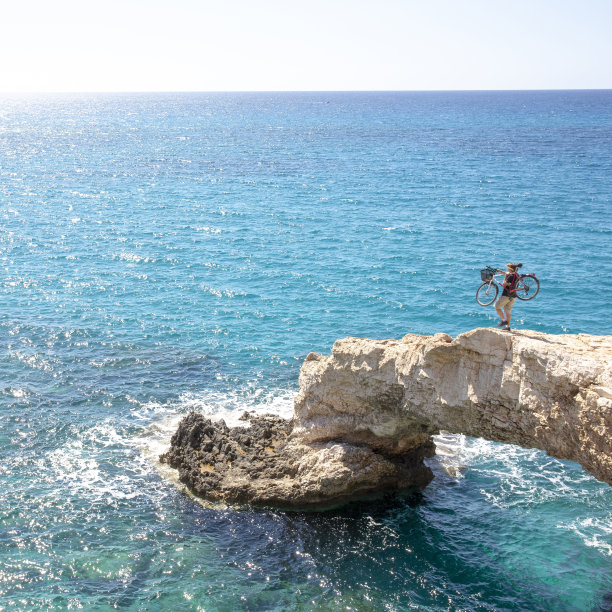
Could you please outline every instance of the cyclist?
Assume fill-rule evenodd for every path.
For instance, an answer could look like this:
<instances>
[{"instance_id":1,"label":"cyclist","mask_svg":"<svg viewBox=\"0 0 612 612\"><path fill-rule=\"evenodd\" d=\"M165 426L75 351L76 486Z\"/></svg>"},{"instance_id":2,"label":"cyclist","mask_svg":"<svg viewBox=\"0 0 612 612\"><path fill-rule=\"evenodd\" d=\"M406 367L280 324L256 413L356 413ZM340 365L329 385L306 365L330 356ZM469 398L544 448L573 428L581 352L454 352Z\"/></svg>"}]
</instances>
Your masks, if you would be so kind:
<instances>
[{"instance_id":1,"label":"cyclist","mask_svg":"<svg viewBox=\"0 0 612 612\"><path fill-rule=\"evenodd\" d=\"M506 267L507 269L503 283L504 290L495 305L496 310L500 318L500 322L498 326L510 331L511 313L516 297L516 288L519 278L517 271L518 265L514 263L508 263ZM503 270L496 270L499 272L503 272Z\"/></svg>"}]
</instances>

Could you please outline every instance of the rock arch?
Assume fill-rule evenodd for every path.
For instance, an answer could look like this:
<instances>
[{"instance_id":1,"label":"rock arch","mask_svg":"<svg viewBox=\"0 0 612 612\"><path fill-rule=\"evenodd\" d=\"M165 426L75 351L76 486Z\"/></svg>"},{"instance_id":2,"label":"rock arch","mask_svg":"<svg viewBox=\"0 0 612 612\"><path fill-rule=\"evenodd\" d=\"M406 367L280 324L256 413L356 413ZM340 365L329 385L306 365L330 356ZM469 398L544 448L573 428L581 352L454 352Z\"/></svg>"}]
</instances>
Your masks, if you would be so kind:
<instances>
[{"instance_id":1,"label":"rock arch","mask_svg":"<svg viewBox=\"0 0 612 612\"><path fill-rule=\"evenodd\" d=\"M197 415L182 423L164 460L180 470L181 478L195 492L210 499L294 507L321 506L382 489L426 485L432 476L422 459L434 453L432 435L442 430L543 450L555 457L576 461L595 477L612 485L612 336L552 335L529 331L503 331L481 327L454 338L442 333L432 336L408 335L400 340L341 339L334 344L331 356L309 353L300 372L300 390L295 399L293 421L289 424L268 419L264 426L268 446L261 447L261 417L251 417L253 438L249 443L237 441L246 432L226 429L218 444L229 449L234 461L216 461L214 450L206 455L206 470L202 470L204 445L211 448L211 437L193 442Z\"/></svg>"}]
</instances>

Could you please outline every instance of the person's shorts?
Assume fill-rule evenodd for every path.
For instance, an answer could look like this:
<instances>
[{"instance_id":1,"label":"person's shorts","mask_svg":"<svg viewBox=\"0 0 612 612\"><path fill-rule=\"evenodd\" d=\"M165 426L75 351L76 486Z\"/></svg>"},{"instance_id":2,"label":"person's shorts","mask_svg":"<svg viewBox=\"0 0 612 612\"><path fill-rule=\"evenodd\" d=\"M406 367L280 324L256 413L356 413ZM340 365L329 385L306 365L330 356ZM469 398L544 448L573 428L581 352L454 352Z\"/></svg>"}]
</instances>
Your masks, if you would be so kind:
<instances>
[{"instance_id":1,"label":"person's shorts","mask_svg":"<svg viewBox=\"0 0 612 612\"><path fill-rule=\"evenodd\" d=\"M514 302L516 301L516 297L502 296L496 301L495 308L500 309L504 308L508 315L510 314L513 307Z\"/></svg>"}]
</instances>

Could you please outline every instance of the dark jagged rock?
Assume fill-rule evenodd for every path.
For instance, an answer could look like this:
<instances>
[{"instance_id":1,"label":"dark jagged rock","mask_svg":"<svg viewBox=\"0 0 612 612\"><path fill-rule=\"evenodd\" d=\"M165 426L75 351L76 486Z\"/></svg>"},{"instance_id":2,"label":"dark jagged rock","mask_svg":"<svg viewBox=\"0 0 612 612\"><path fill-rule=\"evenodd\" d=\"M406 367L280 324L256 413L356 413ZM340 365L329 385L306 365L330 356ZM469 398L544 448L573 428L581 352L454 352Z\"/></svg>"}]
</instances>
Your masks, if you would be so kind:
<instances>
[{"instance_id":1,"label":"dark jagged rock","mask_svg":"<svg viewBox=\"0 0 612 612\"><path fill-rule=\"evenodd\" d=\"M248 423L249 427L228 427L224 421L213 421L192 411L180 424L172 438L170 450L160 457L161 461L179 470L179 479L198 495L210 500L243 503L251 501L251 488L245 484L249 479L268 479L294 476L295 468L277 460L286 444L293 422L272 415L254 416L246 413L240 418Z\"/></svg>"},{"instance_id":2,"label":"dark jagged rock","mask_svg":"<svg viewBox=\"0 0 612 612\"><path fill-rule=\"evenodd\" d=\"M213 421L193 411L182 420L172 439L169 451L160 456L160 460L179 470L179 478L194 494L211 501L260 505L272 505L289 508L304 508L328 506L365 494L414 486L425 486L432 478L431 470L422 464L423 457L433 456L434 447L430 440L407 453L385 456L364 445L349 444L331 440L304 445L292 435L293 421L270 415L257 416L247 412L240 418L248 423L248 427L228 427L224 421Z\"/></svg>"}]
</instances>

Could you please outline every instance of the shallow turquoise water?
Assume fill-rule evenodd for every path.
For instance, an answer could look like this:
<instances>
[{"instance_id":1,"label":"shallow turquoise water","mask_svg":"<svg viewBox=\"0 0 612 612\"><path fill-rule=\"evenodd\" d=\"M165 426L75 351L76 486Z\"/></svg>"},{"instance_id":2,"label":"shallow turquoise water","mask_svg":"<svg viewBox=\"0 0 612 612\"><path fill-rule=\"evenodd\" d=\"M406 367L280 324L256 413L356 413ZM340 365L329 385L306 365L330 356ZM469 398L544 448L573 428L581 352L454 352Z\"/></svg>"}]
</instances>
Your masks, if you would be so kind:
<instances>
[{"instance_id":1,"label":"shallow turquoise water","mask_svg":"<svg viewBox=\"0 0 612 612\"><path fill-rule=\"evenodd\" d=\"M407 333L458 333L495 322L494 311L475 304L480 267L520 260L543 281L537 299L514 307L515 326L553 333L612 333L611 248L612 92L401 93L397 94L199 94L14 97L0 100L0 269L2 275L0 421L0 609L259 610L311 609L404 610L610 610L612 604L612 490L572 465L535 452L456 436L449 439L451 465L465 467L453 478L435 461L436 480L419 496L394 496L315 515L205 507L182 493L156 460L181 415L193 408L231 420L247 408L289 414L301 362L310 350L329 352L333 341L342 336L399 337Z\"/></svg>"}]
</instances>

